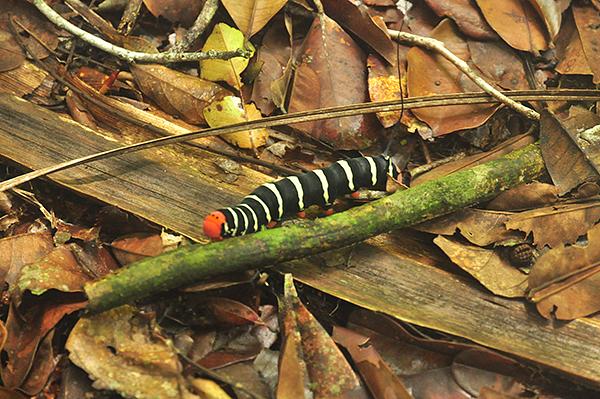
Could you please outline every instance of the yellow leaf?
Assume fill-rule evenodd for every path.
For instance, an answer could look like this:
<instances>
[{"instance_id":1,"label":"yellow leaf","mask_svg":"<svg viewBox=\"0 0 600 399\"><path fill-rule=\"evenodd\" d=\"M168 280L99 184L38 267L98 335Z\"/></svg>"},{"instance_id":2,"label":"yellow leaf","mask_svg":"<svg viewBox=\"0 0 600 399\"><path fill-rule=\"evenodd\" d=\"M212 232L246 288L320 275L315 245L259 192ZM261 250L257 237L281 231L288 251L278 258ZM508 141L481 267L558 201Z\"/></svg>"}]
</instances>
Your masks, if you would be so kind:
<instances>
[{"instance_id":1,"label":"yellow leaf","mask_svg":"<svg viewBox=\"0 0 600 399\"><path fill-rule=\"evenodd\" d=\"M249 104L243 105L240 98L233 96L227 96L221 100L213 102L207 107L203 111L205 119L210 127L217 127L253 120L261 119L263 117L254 104ZM251 130L222 135L223 139L241 148L256 148L266 144L266 140L269 135L267 129L255 129Z\"/></svg>"},{"instance_id":2,"label":"yellow leaf","mask_svg":"<svg viewBox=\"0 0 600 399\"><path fill-rule=\"evenodd\" d=\"M234 87L241 88L240 75L248 65L249 59L242 57L236 57L228 60L214 59L208 59L200 61L201 74L201 78L213 81L224 81ZM206 52L210 50L223 51L233 51L241 48L245 48L253 54L255 49L250 42L246 43L242 32L223 23L219 23L215 27L203 46L202 51Z\"/></svg>"}]
</instances>

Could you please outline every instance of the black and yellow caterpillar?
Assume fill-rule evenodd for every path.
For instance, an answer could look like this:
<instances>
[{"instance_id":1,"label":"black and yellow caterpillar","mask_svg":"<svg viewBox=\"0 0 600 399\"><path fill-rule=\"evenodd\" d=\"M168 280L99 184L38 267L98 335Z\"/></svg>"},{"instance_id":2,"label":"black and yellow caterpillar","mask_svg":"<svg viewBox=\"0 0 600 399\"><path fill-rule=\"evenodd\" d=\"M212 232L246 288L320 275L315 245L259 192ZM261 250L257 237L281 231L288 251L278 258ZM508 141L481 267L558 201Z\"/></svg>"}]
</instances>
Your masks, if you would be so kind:
<instances>
[{"instance_id":1,"label":"black and yellow caterpillar","mask_svg":"<svg viewBox=\"0 0 600 399\"><path fill-rule=\"evenodd\" d=\"M278 221L288 216L296 214L313 205L318 205L325 208L330 206L335 199L354 192L360 189L371 189L384 191L388 175L397 180L399 174L390 157L385 155L381 155L374 157L361 157L338 161L325 168L316 170L296 176L291 176L272 183L266 183L260 186L242 200L240 204L232 207L223 208L213 212L206 217L203 224L205 234L212 239L221 239L256 232L262 229L273 221Z\"/></svg>"}]
</instances>

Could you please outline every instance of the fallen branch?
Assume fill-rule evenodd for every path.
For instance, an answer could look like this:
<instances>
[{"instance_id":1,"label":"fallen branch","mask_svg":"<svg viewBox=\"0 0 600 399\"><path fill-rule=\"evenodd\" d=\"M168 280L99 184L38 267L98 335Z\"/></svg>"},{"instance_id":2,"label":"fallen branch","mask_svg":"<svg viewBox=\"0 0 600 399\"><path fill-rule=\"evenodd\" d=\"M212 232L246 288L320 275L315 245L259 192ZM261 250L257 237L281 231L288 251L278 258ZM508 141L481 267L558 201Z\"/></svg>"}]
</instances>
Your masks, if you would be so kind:
<instances>
[{"instance_id":1,"label":"fallen branch","mask_svg":"<svg viewBox=\"0 0 600 399\"><path fill-rule=\"evenodd\" d=\"M236 57L249 57L250 52L244 49L239 49L232 51L222 51L210 50L206 52L176 53L177 52L148 53L133 51L127 49L108 42L72 24L55 11L42 0L32 0L35 7L47 18L58 27L67 31L78 38L99 49L117 57L129 63L137 62L150 63L158 63L162 64L167 63L178 62L197 61L207 59L228 59Z\"/></svg>"},{"instance_id":2,"label":"fallen branch","mask_svg":"<svg viewBox=\"0 0 600 399\"><path fill-rule=\"evenodd\" d=\"M207 0L204 4L198 16L192 26L188 30L180 41L176 43L170 51L177 53L185 51L190 48L193 43L201 36L212 20L218 8L219 2L218 0Z\"/></svg>"},{"instance_id":3,"label":"fallen branch","mask_svg":"<svg viewBox=\"0 0 600 399\"><path fill-rule=\"evenodd\" d=\"M481 77L463 60L447 49L443 42L435 39L394 30L387 30L392 39L402 43L406 43L429 49L438 53L452 63L461 71L466 75L478 86L484 91L492 96L502 103L531 120L539 120L540 116L538 112L511 99L495 88Z\"/></svg>"},{"instance_id":4,"label":"fallen branch","mask_svg":"<svg viewBox=\"0 0 600 399\"><path fill-rule=\"evenodd\" d=\"M153 294L196 283L201 280L214 275L255 268L304 257L349 245L388 231L407 226L470 206L490 198L504 190L535 179L544 171L544 164L538 146L533 144L494 161L446 176L394 194L380 200L325 218L301 225L292 225L205 245L189 246L132 264L116 273L86 285L85 292L89 300L88 310L97 312L145 298Z\"/></svg>"}]
</instances>

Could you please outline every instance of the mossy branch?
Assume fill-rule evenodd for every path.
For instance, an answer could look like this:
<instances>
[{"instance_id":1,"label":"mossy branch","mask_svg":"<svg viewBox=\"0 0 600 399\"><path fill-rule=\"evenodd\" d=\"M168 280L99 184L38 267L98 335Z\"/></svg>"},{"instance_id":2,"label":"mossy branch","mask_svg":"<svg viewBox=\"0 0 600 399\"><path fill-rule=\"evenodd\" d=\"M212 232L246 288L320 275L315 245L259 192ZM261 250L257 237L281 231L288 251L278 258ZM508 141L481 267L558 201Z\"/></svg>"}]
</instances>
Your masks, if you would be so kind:
<instances>
[{"instance_id":1,"label":"mossy branch","mask_svg":"<svg viewBox=\"0 0 600 399\"><path fill-rule=\"evenodd\" d=\"M504 190L535 179L544 172L544 165L539 148L535 143L498 159L470 169L454 173L422 184L368 204L303 225L291 225L205 245L199 245L187 247L134 263L116 273L86 285L85 290L89 300L89 310L96 312L138 300L160 292L193 284L210 276L270 265L342 247L391 230L404 227L467 207L490 198Z\"/></svg>"}]
</instances>

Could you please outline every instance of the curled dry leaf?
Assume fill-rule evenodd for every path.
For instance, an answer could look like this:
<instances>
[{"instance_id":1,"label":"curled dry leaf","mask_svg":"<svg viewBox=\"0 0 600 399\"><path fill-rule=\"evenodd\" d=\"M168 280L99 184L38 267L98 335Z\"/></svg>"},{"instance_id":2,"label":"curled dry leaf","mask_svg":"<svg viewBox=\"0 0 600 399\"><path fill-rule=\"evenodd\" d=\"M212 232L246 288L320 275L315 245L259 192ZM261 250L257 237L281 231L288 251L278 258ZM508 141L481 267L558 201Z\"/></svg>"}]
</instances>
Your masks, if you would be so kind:
<instances>
[{"instance_id":1,"label":"curled dry leaf","mask_svg":"<svg viewBox=\"0 0 600 399\"><path fill-rule=\"evenodd\" d=\"M111 244L112 251L115 257L121 265L126 265L147 257L157 256L164 252L166 249L160 234L153 234L151 235L135 235L114 240Z\"/></svg>"},{"instance_id":2,"label":"curled dry leaf","mask_svg":"<svg viewBox=\"0 0 600 399\"><path fill-rule=\"evenodd\" d=\"M150 12L156 17L161 16L173 22L181 22L185 25L191 24L197 17L204 2L203 0L142 0Z\"/></svg>"},{"instance_id":3,"label":"curled dry leaf","mask_svg":"<svg viewBox=\"0 0 600 399\"><path fill-rule=\"evenodd\" d=\"M543 248L546 244L554 249L562 244L570 244L576 242L578 237L585 234L600 218L600 201L593 201L585 203L561 205L535 209L515 214L511 216L509 221L506 222L506 227L510 229L521 230L528 234L533 233L534 244L539 248Z\"/></svg>"},{"instance_id":4,"label":"curled dry leaf","mask_svg":"<svg viewBox=\"0 0 600 399\"><path fill-rule=\"evenodd\" d=\"M373 19L364 5L356 5L352 1L346 0L321 0L326 14L338 23L354 34L366 43L390 64L394 64L396 60L396 48L393 42L387 33L385 24L379 24Z\"/></svg>"},{"instance_id":5,"label":"curled dry leaf","mask_svg":"<svg viewBox=\"0 0 600 399\"><path fill-rule=\"evenodd\" d=\"M216 382L206 379L196 378L191 381L191 384L196 391L201 394L203 399L232 399Z\"/></svg>"},{"instance_id":6,"label":"curled dry leaf","mask_svg":"<svg viewBox=\"0 0 600 399\"><path fill-rule=\"evenodd\" d=\"M48 332L39 345L29 373L26 379L20 388L20 390L32 396L37 395L45 386L56 367L60 358L54 352L53 341L55 329L53 329Z\"/></svg>"},{"instance_id":7,"label":"curled dry leaf","mask_svg":"<svg viewBox=\"0 0 600 399\"><path fill-rule=\"evenodd\" d=\"M347 350L352 358L355 366L359 371L369 389L375 398L398 399L411 399L413 398L406 388L403 383L383 360L378 352L370 342L369 338L351 330L338 326L334 326L332 337L335 341Z\"/></svg>"},{"instance_id":8,"label":"curled dry leaf","mask_svg":"<svg viewBox=\"0 0 600 399\"><path fill-rule=\"evenodd\" d=\"M248 121L261 119L263 117L254 104L242 104L242 100L238 97L232 96L228 96L220 100L214 102L204 109L204 116L209 126L216 127ZM241 148L257 148L265 145L269 134L267 129L262 128L221 135L223 139Z\"/></svg>"},{"instance_id":9,"label":"curled dry leaf","mask_svg":"<svg viewBox=\"0 0 600 399\"><path fill-rule=\"evenodd\" d=\"M167 113L180 116L187 122L194 124L204 123L203 109L212 102L232 93L213 82L196 77L156 64L149 65L133 64L130 68L142 93L151 98Z\"/></svg>"},{"instance_id":10,"label":"curled dry leaf","mask_svg":"<svg viewBox=\"0 0 600 399\"><path fill-rule=\"evenodd\" d=\"M348 363L339 349L325 330L304 306L299 299L290 274L285 274L284 289L284 297L279 299L280 309L282 313L284 342L279 365L280 375L277 390L277 397L283 397L306 398L305 388L309 387L315 397L327 398L332 397L368 398L368 394L361 386L360 381ZM306 385L307 377L311 381Z\"/></svg>"},{"instance_id":11,"label":"curled dry leaf","mask_svg":"<svg viewBox=\"0 0 600 399\"><path fill-rule=\"evenodd\" d=\"M244 71L249 62L249 58L240 57L236 57L227 60L215 59L200 60L201 78L212 81L224 81L236 88L241 88L240 74ZM215 27L203 46L202 51L216 50L217 51L233 51L244 47L254 53L254 48L250 42L246 42L243 34L238 30L223 23L219 23Z\"/></svg>"},{"instance_id":12,"label":"curled dry leaf","mask_svg":"<svg viewBox=\"0 0 600 399\"><path fill-rule=\"evenodd\" d=\"M433 234L448 235L454 235L457 230L470 242L479 246L487 246L499 242L505 242L509 240L524 240L525 234L512 230L506 230L505 223L510 219L511 213L505 212L498 212L467 208L449 215L436 218L414 226L415 229Z\"/></svg>"},{"instance_id":13,"label":"curled dry leaf","mask_svg":"<svg viewBox=\"0 0 600 399\"><path fill-rule=\"evenodd\" d=\"M537 182L527 184L523 184L503 192L487 204L486 208L492 210L504 211L521 210L529 209L552 204L558 201L558 189L555 185Z\"/></svg>"},{"instance_id":14,"label":"curled dry leaf","mask_svg":"<svg viewBox=\"0 0 600 399\"><path fill-rule=\"evenodd\" d=\"M222 0L222 3L229 13L239 29L243 32L246 38L249 38L262 29L267 23L285 4L288 0Z\"/></svg>"},{"instance_id":15,"label":"curled dry leaf","mask_svg":"<svg viewBox=\"0 0 600 399\"><path fill-rule=\"evenodd\" d=\"M559 62L554 69L561 74L568 75L575 74L592 75L593 73L585 55L581 39L574 20L571 10L567 10L564 20L563 25L556 39L556 56Z\"/></svg>"},{"instance_id":16,"label":"curled dry leaf","mask_svg":"<svg viewBox=\"0 0 600 399\"><path fill-rule=\"evenodd\" d=\"M313 110L318 108L364 102L367 97L367 86L365 56L363 52L350 36L334 21L325 15L315 18L303 44L291 91L289 107L290 112ZM353 116L299 124L294 126L317 139L327 142L340 149L363 149L373 144L378 134L373 116L356 115Z\"/></svg>"},{"instance_id":17,"label":"curled dry leaf","mask_svg":"<svg viewBox=\"0 0 600 399\"><path fill-rule=\"evenodd\" d=\"M216 297L212 298L206 298L204 302L219 322L229 325L263 324L263 323L258 314L253 309L242 303L228 298L220 297Z\"/></svg>"},{"instance_id":18,"label":"curled dry leaf","mask_svg":"<svg viewBox=\"0 0 600 399\"><path fill-rule=\"evenodd\" d=\"M583 5L578 3L572 6L573 14L581 40L582 47L589 66L593 72L594 77L593 81L596 85L600 83L600 49L598 45L598 40L600 21L600 12L590 5Z\"/></svg>"},{"instance_id":19,"label":"curled dry leaf","mask_svg":"<svg viewBox=\"0 0 600 399\"><path fill-rule=\"evenodd\" d=\"M497 295L512 298L525 296L527 285L527 275L515 268L496 251L475 246L461 243L457 241L448 239L442 236L439 236L433 240L450 258L452 261L474 277L483 285L492 292Z\"/></svg>"},{"instance_id":20,"label":"curled dry leaf","mask_svg":"<svg viewBox=\"0 0 600 399\"><path fill-rule=\"evenodd\" d=\"M451 18L457 25L460 30L465 34L475 39L484 40L496 39L497 35L485 20L477 8L471 0L455 0L451 1L445 0L424 0L438 16Z\"/></svg>"},{"instance_id":21,"label":"curled dry leaf","mask_svg":"<svg viewBox=\"0 0 600 399\"><path fill-rule=\"evenodd\" d=\"M199 397L189 392L181 374L181 366L174 350L166 342L157 338L148 318L139 316L132 306L122 306L99 314L83 317L79 320L69 335L66 345L71 361L86 371L94 380L94 387L98 389L108 389L116 391L125 397L134 397L139 399L162 398L192 399Z\"/></svg>"},{"instance_id":22,"label":"curled dry leaf","mask_svg":"<svg viewBox=\"0 0 600 399\"><path fill-rule=\"evenodd\" d=\"M531 271L529 278L530 297L536 304L538 310L544 317L549 318L554 314L557 319L566 320L587 316L600 310L600 297L598 293L600 289L600 224L588 231L586 245L560 246L545 253L538 258Z\"/></svg>"},{"instance_id":23,"label":"curled dry leaf","mask_svg":"<svg viewBox=\"0 0 600 399\"><path fill-rule=\"evenodd\" d=\"M534 7L543 20L552 41L558 34L561 26L562 18L562 14L570 4L571 0L530 0L530 2Z\"/></svg>"},{"instance_id":24,"label":"curled dry leaf","mask_svg":"<svg viewBox=\"0 0 600 399\"><path fill-rule=\"evenodd\" d=\"M424 96L436 94L481 91L466 75L457 69L455 65L440 55L413 46L408 53L408 64L407 85L409 97ZM487 105L458 105L439 107L414 109L413 113L431 127L434 136L439 136L463 129L478 127L491 117L498 108L498 105ZM432 31L431 36L436 39L444 42L445 46L457 56L466 61L470 60L470 53L466 41L462 38L451 20L445 19Z\"/></svg>"},{"instance_id":25,"label":"curled dry leaf","mask_svg":"<svg viewBox=\"0 0 600 399\"><path fill-rule=\"evenodd\" d=\"M477 4L490 26L512 47L519 50L528 51L535 53L548 48L548 35L543 22L538 14L529 1L515 0L504 0L500 2L493 0L476 0Z\"/></svg>"},{"instance_id":26,"label":"curled dry leaf","mask_svg":"<svg viewBox=\"0 0 600 399\"><path fill-rule=\"evenodd\" d=\"M577 140L576 131L571 130L577 122L572 120L569 122L565 121L561 121L547 110L541 111L540 128L540 147L545 163L547 169L554 183L559 189L559 194L563 195L584 182L598 180L599 176L596 171L584 156L577 145Z\"/></svg>"}]
</instances>

